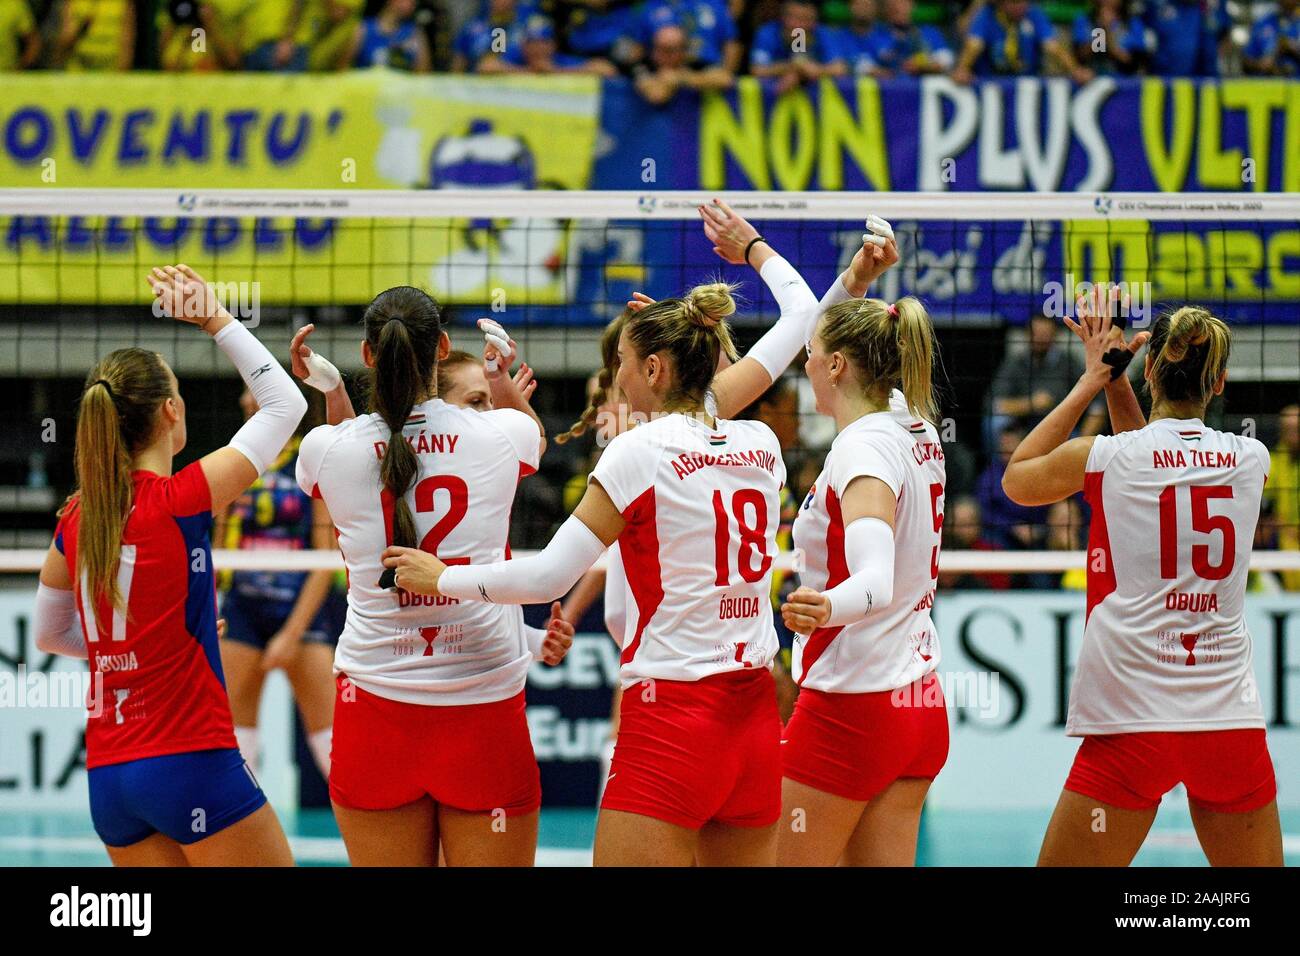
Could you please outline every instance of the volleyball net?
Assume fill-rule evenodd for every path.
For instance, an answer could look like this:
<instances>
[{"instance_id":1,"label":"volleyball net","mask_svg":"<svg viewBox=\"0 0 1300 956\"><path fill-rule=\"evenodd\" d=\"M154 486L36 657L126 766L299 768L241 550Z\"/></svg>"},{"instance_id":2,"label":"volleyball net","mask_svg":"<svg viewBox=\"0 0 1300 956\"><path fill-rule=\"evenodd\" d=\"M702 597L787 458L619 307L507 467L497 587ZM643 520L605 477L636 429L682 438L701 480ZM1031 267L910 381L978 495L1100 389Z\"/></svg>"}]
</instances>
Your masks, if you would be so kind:
<instances>
[{"instance_id":1,"label":"volleyball net","mask_svg":"<svg viewBox=\"0 0 1300 956\"><path fill-rule=\"evenodd\" d=\"M586 383L599 361L599 333L637 290L661 299L716 277L741 284L736 336L745 348L777 317L775 303L753 270L722 263L703 234L696 209L711 194L487 190L457 191L56 190L0 190L0 376L8 396L9 419L0 436L0 571L35 571L48 544L54 511L72 487L76 403L88 369L111 349L136 344L159 351L178 374L187 403L189 439L181 464L222 445L239 426L241 381L202 334L154 313L144 275L154 265L185 261L211 281L228 309L286 361L293 330L314 322L312 345L342 369L359 409L365 404L359 318L374 294L395 284L424 287L444 306L454 348L481 351L475 319L489 316L507 328L540 381L533 402L551 435L567 429L586 405ZM1207 412L1207 425L1257 437L1290 463L1300 456L1295 405L1300 399L1300 197L1286 194L1000 194L745 193L721 196L802 272L817 295L831 284L859 246L866 214L892 221L903 259L869 294L892 301L910 293L925 302L937 330L943 363L941 423L949 476L942 568L953 575L1058 573L1082 567L1086 509L1079 500L1048 509L1017 509L1000 496L999 465L1026 430L1064 395L1082 367L1082 348L1060 322L1090 283L1116 283L1127 296L1129 326L1145 328L1165 309L1190 302L1207 306L1234 329L1228 388ZM512 541L517 551L541 546L570 510L600 449L589 435L563 445L551 443L539 474L522 483ZM748 415L764 418L783 440L794 502L814 479L833 435L830 423L817 416L798 363ZM1293 468L1271 480L1256 542L1255 568L1300 588L1300 493ZM336 551L221 550L215 562L226 569L301 569L342 566ZM1106 429L1101 403L1083 429ZM1140 362L1129 373L1140 387Z\"/></svg>"}]
</instances>

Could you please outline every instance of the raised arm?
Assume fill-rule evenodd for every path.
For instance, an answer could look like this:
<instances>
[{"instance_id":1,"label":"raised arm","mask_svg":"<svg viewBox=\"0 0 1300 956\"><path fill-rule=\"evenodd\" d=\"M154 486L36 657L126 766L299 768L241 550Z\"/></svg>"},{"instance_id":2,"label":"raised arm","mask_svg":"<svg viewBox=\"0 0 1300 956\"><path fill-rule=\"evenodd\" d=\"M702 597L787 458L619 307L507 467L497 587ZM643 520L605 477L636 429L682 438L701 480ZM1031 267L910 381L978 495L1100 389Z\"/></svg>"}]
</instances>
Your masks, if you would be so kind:
<instances>
[{"instance_id":1,"label":"raised arm","mask_svg":"<svg viewBox=\"0 0 1300 956\"><path fill-rule=\"evenodd\" d=\"M195 324L210 336L235 367L259 406L226 446L204 457L199 463L209 484L212 512L222 511L249 487L284 448L306 412L307 402L291 378L256 337L224 309L207 283L191 267L180 265L152 269L147 279L163 312L179 321Z\"/></svg>"},{"instance_id":2,"label":"raised arm","mask_svg":"<svg viewBox=\"0 0 1300 956\"><path fill-rule=\"evenodd\" d=\"M335 425L355 417L354 409L338 369L326 359L313 351L305 342L314 329L314 324L307 324L297 331L292 340L290 350L292 372L297 377L324 394L326 403L326 419L328 424Z\"/></svg>"},{"instance_id":3,"label":"raised arm","mask_svg":"<svg viewBox=\"0 0 1300 956\"><path fill-rule=\"evenodd\" d=\"M509 370L518 355L517 345L500 324L489 318L480 318L477 323L478 327L484 334L484 368L494 408L512 408L527 414L537 425L541 442L539 456L544 453L546 446L545 428L529 401L529 397L536 388L536 382L532 381L531 372L521 381L520 376L512 376Z\"/></svg>"},{"instance_id":4,"label":"raised arm","mask_svg":"<svg viewBox=\"0 0 1300 956\"><path fill-rule=\"evenodd\" d=\"M1126 371L1133 358L1150 337L1148 332L1137 333L1131 341L1125 341L1122 320L1117 322L1115 318L1117 306L1128 309L1128 300L1121 300L1118 287L1096 284L1087 295L1078 298L1075 308L1081 322L1072 321L1068 316L1063 321L1087 346L1089 331L1104 316L1112 323L1102 359L1110 368L1110 378L1104 386L1112 432L1116 434L1145 427L1147 423Z\"/></svg>"},{"instance_id":5,"label":"raised arm","mask_svg":"<svg viewBox=\"0 0 1300 956\"><path fill-rule=\"evenodd\" d=\"M742 360L718 373L712 384L719 417L730 418L761 396L807 345L821 311L843 298L861 296L876 278L900 259L890 225L883 220L869 216L862 244L850 265L819 303L795 268L775 252L754 227L719 199L711 206L700 206L706 237L714 243L714 252L731 264L747 263L757 270L776 300L781 312L778 322L759 339Z\"/></svg>"}]
</instances>

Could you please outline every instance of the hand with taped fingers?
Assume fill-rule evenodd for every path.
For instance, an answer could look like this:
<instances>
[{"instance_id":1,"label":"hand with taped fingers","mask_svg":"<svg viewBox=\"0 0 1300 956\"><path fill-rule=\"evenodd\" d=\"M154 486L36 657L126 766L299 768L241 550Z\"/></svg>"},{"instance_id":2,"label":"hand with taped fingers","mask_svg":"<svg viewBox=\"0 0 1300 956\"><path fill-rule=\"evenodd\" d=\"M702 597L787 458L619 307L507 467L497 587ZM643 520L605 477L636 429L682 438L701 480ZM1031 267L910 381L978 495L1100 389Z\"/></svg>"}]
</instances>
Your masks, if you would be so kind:
<instances>
[{"instance_id":1,"label":"hand with taped fingers","mask_svg":"<svg viewBox=\"0 0 1300 956\"><path fill-rule=\"evenodd\" d=\"M505 374L513 364L518 354L517 346L498 322L489 318L480 318L477 322L477 326L484 334L484 350L483 355L484 369L489 378L499 374Z\"/></svg>"},{"instance_id":2,"label":"hand with taped fingers","mask_svg":"<svg viewBox=\"0 0 1300 956\"><path fill-rule=\"evenodd\" d=\"M549 666L555 666L560 664L572 646L575 634L575 626L563 618L560 601L554 601L551 608L551 615L546 628L546 636L542 645L542 662Z\"/></svg>"},{"instance_id":3,"label":"hand with taped fingers","mask_svg":"<svg viewBox=\"0 0 1300 956\"><path fill-rule=\"evenodd\" d=\"M848 291L856 297L861 297L878 278L899 262L901 258L891 224L880 217L869 215L864 224L868 231L862 235L862 245L855 253L848 271Z\"/></svg>"},{"instance_id":4,"label":"hand with taped fingers","mask_svg":"<svg viewBox=\"0 0 1300 956\"><path fill-rule=\"evenodd\" d=\"M392 580L395 587L412 593L433 596L438 596L437 585L446 565L434 555L419 549L397 546L390 546L383 552L382 561L384 567L394 572Z\"/></svg>"},{"instance_id":5,"label":"hand with taped fingers","mask_svg":"<svg viewBox=\"0 0 1300 956\"><path fill-rule=\"evenodd\" d=\"M1131 341L1125 341L1124 328L1126 324L1123 314L1129 311L1130 303L1117 286L1099 282L1076 300L1077 322L1066 316L1063 323L1083 342L1085 353L1085 377L1091 377L1104 386L1120 378L1140 349L1150 338L1150 332L1138 332Z\"/></svg>"},{"instance_id":6,"label":"hand with taped fingers","mask_svg":"<svg viewBox=\"0 0 1300 956\"><path fill-rule=\"evenodd\" d=\"M783 621L788 628L796 633L806 635L810 634L815 630L826 625L831 613L830 599L823 593L809 587L801 586L791 593L781 607Z\"/></svg>"},{"instance_id":7,"label":"hand with taped fingers","mask_svg":"<svg viewBox=\"0 0 1300 956\"><path fill-rule=\"evenodd\" d=\"M306 324L294 334L290 347L291 367L293 375L318 391L328 394L341 384L341 376L337 368L332 363L312 350L306 343L308 338L314 330L314 324Z\"/></svg>"}]
</instances>

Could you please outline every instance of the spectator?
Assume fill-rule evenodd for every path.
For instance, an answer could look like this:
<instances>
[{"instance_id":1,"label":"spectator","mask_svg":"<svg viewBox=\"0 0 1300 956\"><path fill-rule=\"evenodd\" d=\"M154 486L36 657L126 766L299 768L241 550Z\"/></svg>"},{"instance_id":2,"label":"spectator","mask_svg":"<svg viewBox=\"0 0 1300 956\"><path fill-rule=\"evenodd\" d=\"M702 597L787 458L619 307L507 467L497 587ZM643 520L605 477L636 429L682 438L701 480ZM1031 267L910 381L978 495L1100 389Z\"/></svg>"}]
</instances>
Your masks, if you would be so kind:
<instances>
[{"instance_id":1,"label":"spectator","mask_svg":"<svg viewBox=\"0 0 1300 956\"><path fill-rule=\"evenodd\" d=\"M356 29L352 43L346 53L346 61L356 68L385 67L411 72L426 73L431 71L431 57L426 37L415 21L416 0L386 0L378 15L364 20Z\"/></svg>"},{"instance_id":2,"label":"spectator","mask_svg":"<svg viewBox=\"0 0 1300 956\"><path fill-rule=\"evenodd\" d=\"M1127 0L1091 0L1088 10L1079 13L1074 21L1072 33L1075 56L1079 63L1092 69L1098 74L1132 74L1144 66L1149 53L1147 32L1140 19L1129 12Z\"/></svg>"},{"instance_id":3,"label":"spectator","mask_svg":"<svg viewBox=\"0 0 1300 956\"><path fill-rule=\"evenodd\" d=\"M619 63L630 64L636 60L630 39L636 28L639 12L635 0L569 0L570 8L566 34L568 50L583 57L611 59Z\"/></svg>"},{"instance_id":4,"label":"spectator","mask_svg":"<svg viewBox=\"0 0 1300 956\"><path fill-rule=\"evenodd\" d=\"M235 27L220 5L204 0L175 0L159 7L156 21L159 40L159 62L162 70L174 72L208 72L239 68L239 55Z\"/></svg>"},{"instance_id":5,"label":"spectator","mask_svg":"<svg viewBox=\"0 0 1300 956\"><path fill-rule=\"evenodd\" d=\"M885 76L888 72L879 62L878 56L881 37L877 31L876 0L852 0L849 7L850 19L847 25L835 32L834 37L839 54L846 62L848 70L855 75Z\"/></svg>"},{"instance_id":6,"label":"spectator","mask_svg":"<svg viewBox=\"0 0 1300 956\"><path fill-rule=\"evenodd\" d=\"M1011 501L1002 491L1002 480L1007 464L1019 443L1027 433L1027 428L1014 421L1004 426L999 435L997 453L976 481L974 496L981 507L984 533L990 541L1003 548L1014 550L1032 549L1041 545L1043 524L1047 508L1023 506Z\"/></svg>"},{"instance_id":7,"label":"spectator","mask_svg":"<svg viewBox=\"0 0 1300 956\"><path fill-rule=\"evenodd\" d=\"M943 530L943 547L945 551L978 551L993 552L1003 550L984 536L981 509L978 501L968 495L954 498L945 508ZM1005 590L1011 588L1011 575L1004 572L959 573L941 572L938 579L938 588L944 591L955 589L984 589Z\"/></svg>"},{"instance_id":8,"label":"spectator","mask_svg":"<svg viewBox=\"0 0 1300 956\"><path fill-rule=\"evenodd\" d=\"M316 5L315 37L308 54L308 69L314 71L330 71L349 68L351 64L346 56L358 27L362 23L366 0L312 0Z\"/></svg>"},{"instance_id":9,"label":"spectator","mask_svg":"<svg viewBox=\"0 0 1300 956\"><path fill-rule=\"evenodd\" d=\"M1037 423L1071 391L1083 371L1083 361L1060 339L1056 319L1037 313L1030 318L1027 345L1010 350L995 373L991 389L992 407L987 425L993 437L1010 418L1025 419L1029 428ZM1104 402L1099 397L1090 408L1080 428L1080 435L1089 436L1098 434L1106 422Z\"/></svg>"},{"instance_id":10,"label":"spectator","mask_svg":"<svg viewBox=\"0 0 1300 956\"><path fill-rule=\"evenodd\" d=\"M913 24L914 0L883 0L883 22L877 29L877 59L879 66L890 72L917 75L949 72L954 66L954 53L944 36L935 26Z\"/></svg>"},{"instance_id":11,"label":"spectator","mask_svg":"<svg viewBox=\"0 0 1300 956\"><path fill-rule=\"evenodd\" d=\"M1071 497L1056 502L1047 507L1045 548L1050 551L1076 551L1083 547L1082 532L1084 524L1083 515L1077 498ZM1027 575L1027 583L1029 587L1040 590L1086 590L1087 584L1086 571L1082 566L1063 572L1041 572Z\"/></svg>"},{"instance_id":12,"label":"spectator","mask_svg":"<svg viewBox=\"0 0 1300 956\"><path fill-rule=\"evenodd\" d=\"M1091 71L1077 64L1068 47L1059 41L1047 16L1028 0L994 0L992 5L983 7L973 18L953 78L958 83L969 83L973 76L1014 76L1037 75L1042 72L1044 56L1054 60L1065 73L1078 83L1085 83L1093 77Z\"/></svg>"},{"instance_id":13,"label":"spectator","mask_svg":"<svg viewBox=\"0 0 1300 956\"><path fill-rule=\"evenodd\" d=\"M0 0L0 73L30 69L36 64L41 52L41 35L33 17L28 0Z\"/></svg>"},{"instance_id":14,"label":"spectator","mask_svg":"<svg viewBox=\"0 0 1300 956\"><path fill-rule=\"evenodd\" d=\"M454 40L452 72L500 72L502 57L512 49L517 52L522 43L522 35L525 17L520 17L516 0L489 0L486 15L475 18L466 23Z\"/></svg>"},{"instance_id":15,"label":"spectator","mask_svg":"<svg viewBox=\"0 0 1300 956\"><path fill-rule=\"evenodd\" d=\"M311 37L311 27L305 15L306 0L280 0L276 2L255 0L242 8L239 24L244 70L256 71L302 72L307 68L308 58L307 42Z\"/></svg>"},{"instance_id":16,"label":"spectator","mask_svg":"<svg viewBox=\"0 0 1300 956\"><path fill-rule=\"evenodd\" d=\"M1300 72L1300 16L1296 16L1300 0L1278 0L1277 11L1264 16L1255 22L1251 30L1249 40L1243 51L1243 57L1245 72L1260 75L1274 75L1293 76Z\"/></svg>"},{"instance_id":17,"label":"spectator","mask_svg":"<svg viewBox=\"0 0 1300 956\"><path fill-rule=\"evenodd\" d=\"M130 70L133 64L136 34L136 18L134 0L64 0L60 13L59 29L54 46L54 65L72 70L115 71Z\"/></svg>"},{"instance_id":18,"label":"spectator","mask_svg":"<svg viewBox=\"0 0 1300 956\"><path fill-rule=\"evenodd\" d=\"M1151 73L1160 76L1217 76L1219 49L1228 33L1229 23L1219 6L1211 0L1149 0L1143 18L1145 25L1154 35L1154 48L1151 58Z\"/></svg>"},{"instance_id":19,"label":"spectator","mask_svg":"<svg viewBox=\"0 0 1300 956\"><path fill-rule=\"evenodd\" d=\"M609 60L599 57L590 58L557 52L553 25L547 16L537 13L528 17L524 25L519 47L508 48L501 58L501 70L509 72L525 72L537 74L558 73L589 73L609 77L617 76L617 70Z\"/></svg>"},{"instance_id":20,"label":"spectator","mask_svg":"<svg viewBox=\"0 0 1300 956\"><path fill-rule=\"evenodd\" d=\"M782 93L805 81L816 80L824 76L843 76L849 72L830 30L819 28L817 8L810 0L783 0L780 21L762 24L755 33L750 56L751 73L759 77L779 77L777 92Z\"/></svg>"},{"instance_id":21,"label":"spectator","mask_svg":"<svg viewBox=\"0 0 1300 956\"><path fill-rule=\"evenodd\" d=\"M677 25L683 30L687 41L686 58L700 67L723 67L732 77L740 70L743 52L735 22L725 0L650 0L639 15L635 29L635 59L642 60L652 46L656 32L665 25Z\"/></svg>"},{"instance_id":22,"label":"spectator","mask_svg":"<svg viewBox=\"0 0 1300 956\"><path fill-rule=\"evenodd\" d=\"M687 34L677 24L667 24L658 28L654 35L648 61L634 70L636 91L651 104L661 105L671 100L680 89L707 90L718 90L730 88L734 77L725 67L718 65L709 66L689 59Z\"/></svg>"},{"instance_id":23,"label":"spectator","mask_svg":"<svg viewBox=\"0 0 1300 956\"><path fill-rule=\"evenodd\" d=\"M1270 474L1264 490L1264 497L1270 503L1277 528L1277 548L1293 552L1300 551L1300 405L1292 404L1282 409L1279 416L1279 432L1278 445L1270 452ZM1300 591L1300 571L1282 571L1282 583L1287 590Z\"/></svg>"}]
</instances>

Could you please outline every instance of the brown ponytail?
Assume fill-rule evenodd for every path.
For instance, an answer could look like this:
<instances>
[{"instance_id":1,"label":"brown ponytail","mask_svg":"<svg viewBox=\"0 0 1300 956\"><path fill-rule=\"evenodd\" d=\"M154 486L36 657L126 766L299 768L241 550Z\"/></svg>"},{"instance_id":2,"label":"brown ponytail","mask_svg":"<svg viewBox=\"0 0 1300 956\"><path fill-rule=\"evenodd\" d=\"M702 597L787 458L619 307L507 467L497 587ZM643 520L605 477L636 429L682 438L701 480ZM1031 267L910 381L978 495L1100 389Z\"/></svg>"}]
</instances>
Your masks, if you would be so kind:
<instances>
[{"instance_id":1,"label":"brown ponytail","mask_svg":"<svg viewBox=\"0 0 1300 956\"><path fill-rule=\"evenodd\" d=\"M854 366L866 393L882 404L887 404L890 389L900 388L912 413L937 423L939 415L933 380L933 370L937 351L933 326L925 308L917 298L909 296L892 305L877 299L852 300L840 303L827 310L820 321L817 333L825 351L843 353Z\"/></svg>"},{"instance_id":2,"label":"brown ponytail","mask_svg":"<svg viewBox=\"0 0 1300 956\"><path fill-rule=\"evenodd\" d=\"M381 483L393 500L392 544L414 548L417 544L414 518L404 498L418 471L418 459L401 433L414 405L436 389L435 380L441 331L441 319L437 303L425 293L412 287L395 287L382 292L372 301L365 314L366 339L374 357L371 382L372 406L391 431L380 466Z\"/></svg>"},{"instance_id":3,"label":"brown ponytail","mask_svg":"<svg viewBox=\"0 0 1300 956\"><path fill-rule=\"evenodd\" d=\"M1147 389L1153 398L1173 402L1189 402L1204 407L1210 400L1215 384L1226 369L1230 352L1231 334L1226 324L1205 309L1197 306L1184 306L1171 314L1160 317L1154 325L1148 348L1152 364Z\"/></svg>"},{"instance_id":4,"label":"brown ponytail","mask_svg":"<svg viewBox=\"0 0 1300 956\"><path fill-rule=\"evenodd\" d=\"M158 408L174 394L171 377L160 355L138 347L115 350L96 365L88 377L79 405L75 445L75 463L80 513L76 553L76 588L86 581L91 592L82 599L93 601L106 596L114 608L123 611L122 598L116 582L123 530L132 505L132 456L147 446L156 433Z\"/></svg>"}]
</instances>

